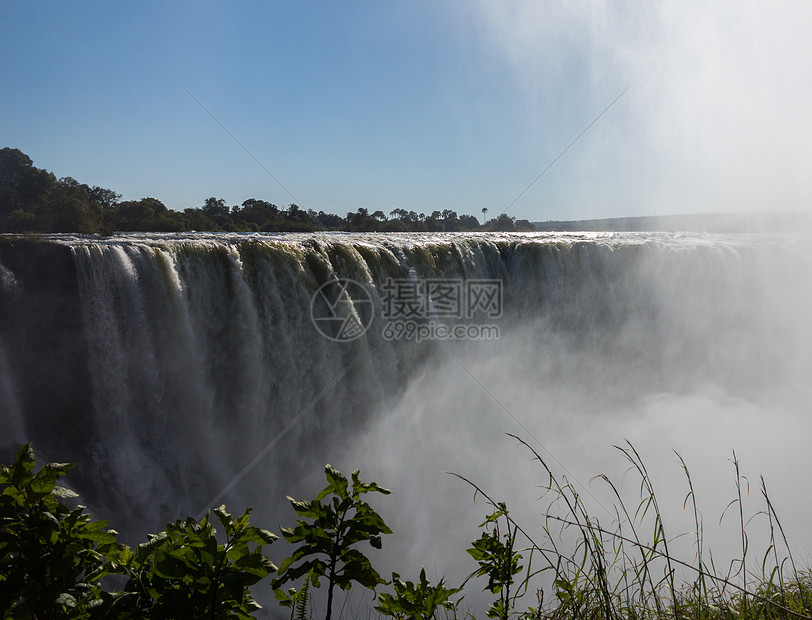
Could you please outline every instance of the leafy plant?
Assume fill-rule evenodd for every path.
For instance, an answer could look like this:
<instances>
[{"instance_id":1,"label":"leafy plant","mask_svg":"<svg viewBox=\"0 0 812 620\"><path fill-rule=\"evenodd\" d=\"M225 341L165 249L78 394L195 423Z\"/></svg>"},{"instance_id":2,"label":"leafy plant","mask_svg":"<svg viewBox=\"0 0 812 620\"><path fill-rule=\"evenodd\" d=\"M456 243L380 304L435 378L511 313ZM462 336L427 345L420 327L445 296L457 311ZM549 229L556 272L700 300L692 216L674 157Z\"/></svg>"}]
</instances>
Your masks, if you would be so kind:
<instances>
[{"instance_id":1,"label":"leafy plant","mask_svg":"<svg viewBox=\"0 0 812 620\"><path fill-rule=\"evenodd\" d=\"M222 506L212 511L224 530L226 541L222 544L218 543L215 529L207 515L199 522L190 517L168 525L164 531L132 550L125 548L117 558L123 571L130 577L123 591L107 597L105 611L120 618L139 618L147 615L153 618L252 618L251 613L261 608L251 596L248 588L275 571L276 567L263 553L264 547L278 538L272 533L249 524L251 507L236 519Z\"/></svg>"},{"instance_id":2,"label":"leafy plant","mask_svg":"<svg viewBox=\"0 0 812 620\"><path fill-rule=\"evenodd\" d=\"M463 588L446 588L442 578L436 586L431 585L425 574L425 568L422 567L417 584L410 581L403 582L397 573L393 573L392 583L395 594L383 593L379 594L380 603L375 609L384 615L401 619L414 619L429 620L435 618L436 612L440 609L455 611L459 601L452 602L451 597L460 592Z\"/></svg>"},{"instance_id":3,"label":"leafy plant","mask_svg":"<svg viewBox=\"0 0 812 620\"><path fill-rule=\"evenodd\" d=\"M35 456L31 444L25 444L19 450L13 465L0 467L0 611L6 618L59 618L84 617L99 599L101 591L99 581L108 574L111 567L108 556L117 554L122 548L116 541L116 532L106 529L107 521L92 521L82 505L71 509L59 500L77 497L76 493L55 483L74 466L62 463L47 464L34 474Z\"/></svg>"},{"instance_id":4,"label":"leafy plant","mask_svg":"<svg viewBox=\"0 0 812 620\"><path fill-rule=\"evenodd\" d=\"M523 569L519 562L522 556L514 550L518 526L512 525L508 517L508 511L505 503L499 502L495 507L495 511L478 527L486 528L479 539L475 540L467 551L479 564L479 569L470 576L488 576L488 584L485 589L500 596L487 611L487 617L508 619L510 600L510 587L513 583L515 575L519 574ZM506 525L504 533L500 527L500 520L504 516Z\"/></svg>"},{"instance_id":5,"label":"leafy plant","mask_svg":"<svg viewBox=\"0 0 812 620\"><path fill-rule=\"evenodd\" d=\"M306 620L311 599L310 594L310 588L312 581L313 573L308 571L300 588L289 588L287 593L279 589L274 591L275 596L279 602L280 606L287 607L291 610L290 616L291 620Z\"/></svg>"},{"instance_id":6,"label":"leafy plant","mask_svg":"<svg viewBox=\"0 0 812 620\"><path fill-rule=\"evenodd\" d=\"M279 568L279 577L274 580L271 587L276 591L288 582L310 573L313 586L320 587L319 577L326 577L328 584L326 620L330 620L335 586L348 591L354 582L373 590L380 584L386 583L374 568L368 558L355 547L360 543L367 542L374 548L381 549L381 534L390 534L391 530L376 511L361 496L372 491L390 495L389 490L372 483L361 483L359 470L352 472L352 489L344 475L328 464L324 467L328 485L311 501L297 501L288 497L295 512L301 517L294 528L281 528L282 535L290 543L301 543L291 556L284 560ZM284 595L277 594L278 599L284 603Z\"/></svg>"}]
</instances>

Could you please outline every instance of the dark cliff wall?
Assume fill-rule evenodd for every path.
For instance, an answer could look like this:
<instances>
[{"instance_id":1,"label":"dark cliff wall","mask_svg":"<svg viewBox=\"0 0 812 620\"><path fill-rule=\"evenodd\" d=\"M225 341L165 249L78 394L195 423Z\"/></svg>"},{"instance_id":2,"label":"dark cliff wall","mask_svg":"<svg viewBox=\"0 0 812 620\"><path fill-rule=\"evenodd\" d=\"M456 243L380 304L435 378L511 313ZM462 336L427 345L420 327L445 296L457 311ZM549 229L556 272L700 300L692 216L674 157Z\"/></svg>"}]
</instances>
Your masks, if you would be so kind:
<instances>
[{"instance_id":1,"label":"dark cliff wall","mask_svg":"<svg viewBox=\"0 0 812 620\"><path fill-rule=\"evenodd\" d=\"M91 386L87 368L87 351L74 261L70 247L36 240L6 238L0 240L0 262L12 275L0 291L0 336L4 345L7 365L24 419L25 430L31 435L41 439L37 449L52 459L68 460L84 431L84 423L90 411ZM4 437L0 442L4 451L12 448Z\"/></svg>"}]
</instances>

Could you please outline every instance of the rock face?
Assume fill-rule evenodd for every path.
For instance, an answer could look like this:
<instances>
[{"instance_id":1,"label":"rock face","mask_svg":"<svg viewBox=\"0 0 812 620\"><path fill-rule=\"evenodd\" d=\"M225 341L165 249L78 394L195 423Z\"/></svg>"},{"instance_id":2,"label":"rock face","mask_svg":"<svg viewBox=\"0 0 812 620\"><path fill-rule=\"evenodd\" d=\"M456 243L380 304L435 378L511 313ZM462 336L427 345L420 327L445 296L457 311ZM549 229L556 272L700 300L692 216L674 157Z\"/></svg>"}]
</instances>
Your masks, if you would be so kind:
<instances>
[{"instance_id":1,"label":"rock face","mask_svg":"<svg viewBox=\"0 0 812 620\"><path fill-rule=\"evenodd\" d=\"M1 239L0 244L0 263L6 271L0 289L0 344L4 358L8 389L13 393L6 396L2 405L25 412L25 427L37 436L45 434L53 438L50 448L53 458L58 458L62 451L71 452L71 446L84 440L83 424L91 409L92 391L88 368L86 333L83 321L76 271L71 248L63 245L33 240ZM23 437L6 435L3 442L20 441Z\"/></svg>"}]
</instances>

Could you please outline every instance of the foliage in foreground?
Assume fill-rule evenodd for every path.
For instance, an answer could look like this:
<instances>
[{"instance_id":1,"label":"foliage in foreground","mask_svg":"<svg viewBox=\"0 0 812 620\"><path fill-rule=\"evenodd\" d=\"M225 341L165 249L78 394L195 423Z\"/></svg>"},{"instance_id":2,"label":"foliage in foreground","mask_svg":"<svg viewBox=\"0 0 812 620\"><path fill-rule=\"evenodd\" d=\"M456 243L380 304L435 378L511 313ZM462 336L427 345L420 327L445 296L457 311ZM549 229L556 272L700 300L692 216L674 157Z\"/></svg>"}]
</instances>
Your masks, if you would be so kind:
<instances>
[{"instance_id":1,"label":"foliage in foreground","mask_svg":"<svg viewBox=\"0 0 812 620\"><path fill-rule=\"evenodd\" d=\"M312 501L289 500L298 517L295 527L280 529L283 536L297 548L276 568L264 552L277 536L249 523L251 508L235 518L222 506L199 521L189 518L168 524L165 530L133 549L117 542L117 534L103 521L93 521L82 506L69 507L77 494L56 484L73 466L51 462L35 472L34 451L29 443L20 449L13 465L0 468L0 614L5 618L251 618L259 608L249 591L268 577L280 606L289 608L290 618L313 618L312 589L327 581L326 619L333 617L333 589L349 590L354 583L370 588L379 600L375 609L380 615L402 619L458 618L463 587L448 588L443 578L433 585L423 569L414 583L395 573L387 584L358 545L382 546L381 535L392 533L378 513L363 498L367 493L390 493L375 483L363 483L357 470L349 479L329 465L324 469L328 484ZM494 510L480 526L482 532L467 551L478 565L469 578L487 578L484 589L497 597L485 612L488 618L623 620L812 620L812 575L798 568L762 480L761 489L770 532L765 554L752 559L742 499L747 485L734 454L736 496L729 506L741 533L741 555L723 574L716 570L702 539L703 526L688 469L680 459L689 488L684 503L695 519L694 556L689 562L674 555L652 481L639 454L631 444L618 449L640 480L641 497L629 506L609 478L601 476L617 498L611 529L589 514L584 501L570 482L557 478L530 445L515 438L532 452L546 475L544 487L550 503L540 535L533 536L512 518L505 503L493 500L475 484L456 474L485 498ZM536 606L521 603L529 591L536 594ZM678 569L695 577L677 585ZM537 582L539 575L549 575L545 584Z\"/></svg>"},{"instance_id":2,"label":"foliage in foreground","mask_svg":"<svg viewBox=\"0 0 812 620\"><path fill-rule=\"evenodd\" d=\"M272 533L249 524L250 508L236 519L221 506L213 511L218 522L222 525L226 540L223 544L218 543L215 529L207 514L199 523L190 517L167 525L166 530L132 550L123 546L117 556L119 571L130 577L123 591L103 596L105 613L118 618L142 618L147 616L161 618L232 618L246 618L261 607L251 597L248 588L275 571L276 567L263 553L263 547L272 543L277 537Z\"/></svg>"},{"instance_id":3,"label":"foliage in foreground","mask_svg":"<svg viewBox=\"0 0 812 620\"><path fill-rule=\"evenodd\" d=\"M472 547L466 551L479 563L479 568L471 576L488 576L488 583L485 589L499 597L488 609L487 618L508 618L511 599L510 588L516 576L520 574L523 568L519 563L522 557L515 549L516 538L518 531L517 525L511 523L505 503L501 502L494 506L495 510L479 527L485 529L480 538L473 542ZM500 526L503 517L505 521L504 534Z\"/></svg>"},{"instance_id":4,"label":"foliage in foreground","mask_svg":"<svg viewBox=\"0 0 812 620\"><path fill-rule=\"evenodd\" d=\"M221 507L213 512L225 532L226 543L218 543L215 529L206 515L199 523L190 518L167 525L166 530L133 549L117 543L115 531L108 529L105 521L92 521L82 505L70 509L60 500L77 497L72 491L56 485L56 481L71 469L73 465L56 463L46 465L34 474L35 458L31 444L26 444L19 450L13 466L0 468L0 609L3 618L249 618L259 607L250 596L249 587L277 569L261 551L276 538L275 534L249 525L250 509L236 519ZM114 576L126 579L123 591L111 592L102 588L103 580Z\"/></svg>"},{"instance_id":5,"label":"foliage in foreground","mask_svg":"<svg viewBox=\"0 0 812 620\"><path fill-rule=\"evenodd\" d=\"M106 529L106 522L91 520L80 505L71 510L60 500L77 496L73 492L55 483L74 466L52 462L34 474L35 458L31 444L20 448L13 466L0 469L0 608L4 617L58 617L62 615L83 615L100 596L99 582L107 573L111 565L109 558L115 556L119 550L114 531Z\"/></svg>"},{"instance_id":6,"label":"foliage in foreground","mask_svg":"<svg viewBox=\"0 0 812 620\"><path fill-rule=\"evenodd\" d=\"M394 594L384 593L379 594L380 603L375 609L385 616L403 619L412 619L429 620L436 617L437 611L442 610L456 612L459 601L454 602L450 599L462 590L462 588L447 588L442 578L437 585L432 585L426 576L424 567L422 568L417 582L403 581L397 573L392 574L392 583Z\"/></svg>"},{"instance_id":7,"label":"foliage in foreground","mask_svg":"<svg viewBox=\"0 0 812 620\"><path fill-rule=\"evenodd\" d=\"M328 583L327 620L331 619L334 587L349 590L355 582L374 591L377 586L386 583L373 567L371 562L356 546L365 541L378 550L382 547L381 535L392 533L379 514L361 498L363 494L374 492L390 494L389 490L372 483L361 483L359 470L352 472L352 489L345 476L328 464L324 470L328 484L313 501L298 501L288 498L295 512L301 517L294 528L281 528L282 534L289 543L302 543L279 567L279 577L271 583L277 597L285 605L294 593L286 595L279 588L287 582L308 574L310 584L320 587L319 577L325 577Z\"/></svg>"}]
</instances>

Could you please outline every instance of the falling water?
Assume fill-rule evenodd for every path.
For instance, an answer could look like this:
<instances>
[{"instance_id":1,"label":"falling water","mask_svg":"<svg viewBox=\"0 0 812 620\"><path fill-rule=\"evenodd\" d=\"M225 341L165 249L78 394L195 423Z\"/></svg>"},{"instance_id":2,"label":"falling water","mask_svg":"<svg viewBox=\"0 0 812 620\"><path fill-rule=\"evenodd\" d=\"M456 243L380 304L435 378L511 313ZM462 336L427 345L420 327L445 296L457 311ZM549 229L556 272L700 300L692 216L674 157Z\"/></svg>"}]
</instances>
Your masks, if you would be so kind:
<instances>
[{"instance_id":1,"label":"falling water","mask_svg":"<svg viewBox=\"0 0 812 620\"><path fill-rule=\"evenodd\" d=\"M459 470L508 499L524 496L531 508L539 473L505 433L521 434L586 489L591 475L613 468L610 444L633 438L651 458L670 467L672 448L685 451L705 474L724 466L733 446L781 476L812 466L798 439L810 430L808 377L812 364L812 263L809 240L792 236L628 233L509 234L122 235L103 239L51 235L44 244L5 241L0 270L0 393L5 445L27 437L46 456L79 463L74 482L97 514L109 518L131 543L179 516L197 514L218 499L235 508L256 505L255 519L271 526L291 520L283 495L305 496L319 489L321 468L326 461L347 469L359 468L397 493L383 510L401 536L381 564L402 572L430 563L438 573L465 575L464 548L485 508L471 504L469 490L441 472ZM386 280L502 283L498 338L418 342L385 338ZM322 284L351 279L369 291L374 319L362 337L340 343L322 336L312 321L313 299ZM23 348L36 333L43 346Z\"/></svg>"}]
</instances>

